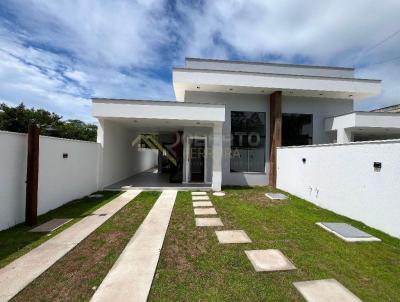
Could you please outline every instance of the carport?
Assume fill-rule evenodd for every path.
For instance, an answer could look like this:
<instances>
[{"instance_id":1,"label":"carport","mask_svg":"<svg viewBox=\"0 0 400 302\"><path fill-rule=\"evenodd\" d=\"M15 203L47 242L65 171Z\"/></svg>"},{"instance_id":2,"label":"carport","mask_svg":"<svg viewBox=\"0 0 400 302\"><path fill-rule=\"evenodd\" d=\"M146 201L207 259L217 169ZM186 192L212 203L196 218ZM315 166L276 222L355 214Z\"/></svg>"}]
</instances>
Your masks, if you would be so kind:
<instances>
[{"instance_id":1,"label":"carport","mask_svg":"<svg viewBox=\"0 0 400 302\"><path fill-rule=\"evenodd\" d=\"M93 116L97 118L99 123L98 140L102 147L102 157L100 161L100 180L105 189L123 190L136 189L166 189L170 188L188 189L197 188L221 190L222 130L222 124L225 120L225 105L218 105L153 101L104 99L94 98L93 103Z\"/></svg>"}]
</instances>

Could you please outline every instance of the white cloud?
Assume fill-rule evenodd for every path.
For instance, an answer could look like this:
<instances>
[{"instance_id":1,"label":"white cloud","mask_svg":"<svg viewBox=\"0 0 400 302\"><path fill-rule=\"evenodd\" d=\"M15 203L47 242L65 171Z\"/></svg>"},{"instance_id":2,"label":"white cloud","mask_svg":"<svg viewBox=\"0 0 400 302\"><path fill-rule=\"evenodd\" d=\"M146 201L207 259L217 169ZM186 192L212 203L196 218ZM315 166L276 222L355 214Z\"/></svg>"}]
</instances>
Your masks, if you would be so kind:
<instances>
[{"instance_id":1,"label":"white cloud","mask_svg":"<svg viewBox=\"0 0 400 302\"><path fill-rule=\"evenodd\" d=\"M183 1L178 1L178 7L186 23L185 30L181 32L183 43L183 53L189 56L201 57L228 58L232 52L253 60L273 55L283 62L292 62L297 60L300 55L307 63L352 66L366 66L357 72L358 75L382 79L384 92L380 97L358 104L357 107L366 109L393 103L400 103L400 98L396 98L400 81L400 60L381 67L369 64L398 56L400 52L400 34L377 47L369 51L370 48L400 28L399 21L400 2L395 0L375 1L355 0L351 1L339 0L314 1L310 0L300 1L289 0L271 1L256 0L252 1L239 0L219 1L205 1L203 6L194 8Z\"/></svg>"},{"instance_id":2,"label":"white cloud","mask_svg":"<svg viewBox=\"0 0 400 302\"><path fill-rule=\"evenodd\" d=\"M159 75L153 78L152 73L162 70L169 72L171 65L181 65L185 56L229 59L233 56L256 60L272 57L284 62L297 62L300 57L307 63L351 66L355 64L361 67L356 76L383 79L383 94L378 98L368 100L357 105L360 109L368 109L400 102L399 96L400 71L400 60L382 64L371 65L400 55L400 34L372 50L368 49L399 28L398 17L400 2L394 0L378 1L354 0L299 1L289 0L272 1L254 0L201 1L193 3L177 0L176 8L167 0L108 1L86 0L47 1L43 0L16 0L0 2L1 9L9 14L0 18L0 100L15 103L23 101L30 106L43 107L63 115L67 118L80 118L90 120L90 96L123 98L153 99L173 99L172 84Z\"/></svg>"},{"instance_id":3,"label":"white cloud","mask_svg":"<svg viewBox=\"0 0 400 302\"><path fill-rule=\"evenodd\" d=\"M250 57L258 57L270 53L282 54L286 60L295 55L311 56L313 60L320 62L331 62L333 57L352 49L361 49L378 41L381 37L390 33L399 27L398 16L400 9L400 1L388 1L382 2L358 0L351 1L331 0L317 2L309 0L301 1L286 0L276 1L254 0L256 1L232 0L229 1L206 1L203 9L194 9L188 6L185 1L180 1L179 8L189 24L191 34L186 35L186 48L189 55L194 54L200 55L204 52L209 52L209 48L214 48L216 43L213 39L216 35L238 51Z\"/></svg>"},{"instance_id":4,"label":"white cloud","mask_svg":"<svg viewBox=\"0 0 400 302\"><path fill-rule=\"evenodd\" d=\"M165 33L169 22L165 12L166 8L164 1L113 1L80 0L71 1L21 0L13 2L19 4L9 8L17 12L18 21L29 30L25 38L35 43L41 43L55 47L71 53L77 58L83 61L115 67L118 66L154 64L158 60L157 50L160 45L168 41L168 37Z\"/></svg>"},{"instance_id":5,"label":"white cloud","mask_svg":"<svg viewBox=\"0 0 400 302\"><path fill-rule=\"evenodd\" d=\"M62 114L66 118L79 118L91 121L89 96L129 98L147 98L172 99L172 88L170 83L149 77L144 71L149 68L169 66L170 62L164 63L158 51L169 38L165 34L169 22L166 16L164 2L160 1L40 1L28 1L6 2L8 11L15 14L17 21L10 26L8 19L0 20L0 100L15 104L23 101L29 106L41 107ZM129 74L121 72L122 67L130 70Z\"/></svg>"}]
</instances>

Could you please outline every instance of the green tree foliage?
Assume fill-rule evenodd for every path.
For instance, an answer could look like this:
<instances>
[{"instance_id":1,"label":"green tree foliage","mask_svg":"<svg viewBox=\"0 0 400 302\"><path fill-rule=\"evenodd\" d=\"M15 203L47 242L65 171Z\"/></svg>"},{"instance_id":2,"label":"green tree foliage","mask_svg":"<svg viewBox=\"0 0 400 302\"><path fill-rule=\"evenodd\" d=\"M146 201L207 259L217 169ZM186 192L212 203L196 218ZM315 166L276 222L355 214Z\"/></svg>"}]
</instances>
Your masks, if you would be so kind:
<instances>
[{"instance_id":1,"label":"green tree foliage","mask_svg":"<svg viewBox=\"0 0 400 302\"><path fill-rule=\"evenodd\" d=\"M89 141L96 141L97 131L97 126L93 124L87 124L79 120L62 120L62 116L56 114L42 109L27 108L23 103L15 107L8 106L4 103L0 103L0 130L25 133L27 132L30 123L34 123L39 125L41 129L41 135Z\"/></svg>"}]
</instances>

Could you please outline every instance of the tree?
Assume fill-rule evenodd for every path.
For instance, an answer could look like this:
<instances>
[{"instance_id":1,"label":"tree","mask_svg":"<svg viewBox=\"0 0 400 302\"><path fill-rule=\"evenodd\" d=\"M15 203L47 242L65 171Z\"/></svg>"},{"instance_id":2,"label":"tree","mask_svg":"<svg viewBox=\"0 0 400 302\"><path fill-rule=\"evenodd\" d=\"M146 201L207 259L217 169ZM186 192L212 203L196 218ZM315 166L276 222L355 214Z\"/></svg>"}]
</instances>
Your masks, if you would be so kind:
<instances>
[{"instance_id":1,"label":"tree","mask_svg":"<svg viewBox=\"0 0 400 302\"><path fill-rule=\"evenodd\" d=\"M28 131L29 124L33 122L39 125L42 135L64 138L91 141L96 141L97 131L97 126L93 124L87 124L79 120L71 120L63 121L61 116L43 109L26 108L26 106L22 103L15 107L8 106L4 103L0 103L0 130L25 133Z\"/></svg>"}]
</instances>

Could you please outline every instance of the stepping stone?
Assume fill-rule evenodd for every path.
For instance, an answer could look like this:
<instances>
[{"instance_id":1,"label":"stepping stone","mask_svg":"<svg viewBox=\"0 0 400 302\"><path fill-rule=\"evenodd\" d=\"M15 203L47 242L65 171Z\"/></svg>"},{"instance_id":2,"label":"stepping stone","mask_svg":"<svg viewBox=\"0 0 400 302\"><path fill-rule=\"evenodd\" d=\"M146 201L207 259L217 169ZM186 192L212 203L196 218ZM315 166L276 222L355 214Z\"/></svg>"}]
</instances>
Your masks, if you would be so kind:
<instances>
[{"instance_id":1,"label":"stepping stone","mask_svg":"<svg viewBox=\"0 0 400 302\"><path fill-rule=\"evenodd\" d=\"M195 201L208 201L210 200L208 196L192 196L192 200Z\"/></svg>"},{"instance_id":2,"label":"stepping stone","mask_svg":"<svg viewBox=\"0 0 400 302\"><path fill-rule=\"evenodd\" d=\"M289 198L285 195L280 193L276 193L268 192L269 193L265 193L265 196L272 200L285 200Z\"/></svg>"},{"instance_id":3,"label":"stepping stone","mask_svg":"<svg viewBox=\"0 0 400 302\"><path fill-rule=\"evenodd\" d=\"M350 225L346 223L333 223L321 222L316 224L327 231L332 233L341 239L347 242L354 242L377 241L381 241L381 240Z\"/></svg>"},{"instance_id":4,"label":"stepping stone","mask_svg":"<svg viewBox=\"0 0 400 302\"><path fill-rule=\"evenodd\" d=\"M217 231L215 232L218 239L219 243L223 244L244 243L250 243L252 242L248 236L247 235L245 231L241 230L226 230L224 231Z\"/></svg>"},{"instance_id":5,"label":"stepping stone","mask_svg":"<svg viewBox=\"0 0 400 302\"><path fill-rule=\"evenodd\" d=\"M194 196L203 196L207 195L207 192L203 192L205 191L201 192L191 192L191 195Z\"/></svg>"},{"instance_id":6,"label":"stepping stone","mask_svg":"<svg viewBox=\"0 0 400 302\"><path fill-rule=\"evenodd\" d=\"M211 202L212 201L196 201L194 202L193 203L193 207L211 207L213 206Z\"/></svg>"},{"instance_id":7,"label":"stepping stone","mask_svg":"<svg viewBox=\"0 0 400 302\"><path fill-rule=\"evenodd\" d=\"M197 227L206 227L211 226L209 227L223 226L223 224L220 218L195 218L195 222Z\"/></svg>"},{"instance_id":8,"label":"stepping stone","mask_svg":"<svg viewBox=\"0 0 400 302\"><path fill-rule=\"evenodd\" d=\"M194 214L197 215L217 215L217 213L215 209L213 208L194 208Z\"/></svg>"},{"instance_id":9,"label":"stepping stone","mask_svg":"<svg viewBox=\"0 0 400 302\"><path fill-rule=\"evenodd\" d=\"M213 196L217 196L220 197L225 196L225 192L213 192Z\"/></svg>"},{"instance_id":10,"label":"stepping stone","mask_svg":"<svg viewBox=\"0 0 400 302\"><path fill-rule=\"evenodd\" d=\"M320 280L299 282L294 282L293 284L296 288L308 302L334 302L338 301L343 302L361 302L361 300L345 287L335 279L328 279L324 280Z\"/></svg>"},{"instance_id":11,"label":"stepping stone","mask_svg":"<svg viewBox=\"0 0 400 302\"><path fill-rule=\"evenodd\" d=\"M254 268L257 272L268 271L268 272L277 271L282 271L295 270L296 268L282 253L281 251L274 249L269 249L265 250L250 250L244 251L252 264Z\"/></svg>"},{"instance_id":12,"label":"stepping stone","mask_svg":"<svg viewBox=\"0 0 400 302\"><path fill-rule=\"evenodd\" d=\"M67 223L73 219L67 218L65 219L53 219L49 221L30 230L28 231L31 232L51 232L59 228L63 225Z\"/></svg>"}]
</instances>

